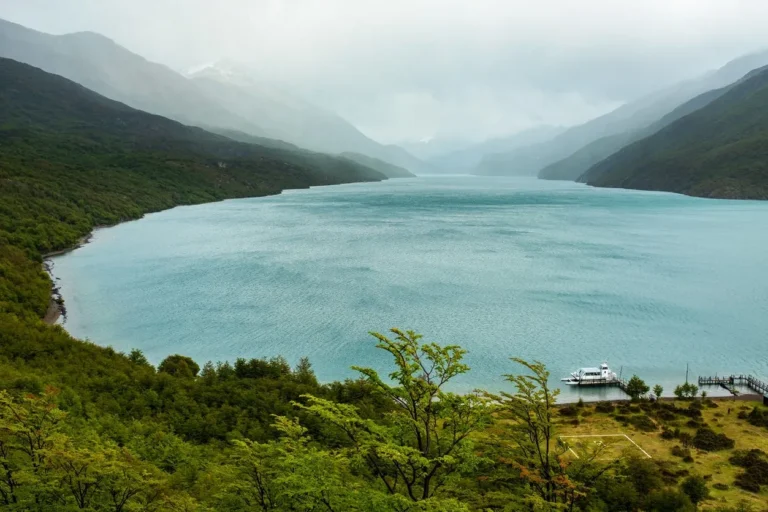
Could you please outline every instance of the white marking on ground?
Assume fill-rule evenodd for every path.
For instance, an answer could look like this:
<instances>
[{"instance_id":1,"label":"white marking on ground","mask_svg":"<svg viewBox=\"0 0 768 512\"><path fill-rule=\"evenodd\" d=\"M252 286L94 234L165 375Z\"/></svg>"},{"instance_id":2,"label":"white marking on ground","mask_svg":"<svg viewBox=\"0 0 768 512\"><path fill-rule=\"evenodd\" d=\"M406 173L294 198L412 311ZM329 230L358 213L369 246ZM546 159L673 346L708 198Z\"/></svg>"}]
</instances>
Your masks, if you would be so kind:
<instances>
[{"instance_id":1,"label":"white marking on ground","mask_svg":"<svg viewBox=\"0 0 768 512\"><path fill-rule=\"evenodd\" d=\"M625 434L587 434L583 435L578 435L560 436L561 439L568 438L582 438L605 437L623 437L631 443L647 457L652 458L653 457L644 450L634 441L630 437Z\"/></svg>"}]
</instances>

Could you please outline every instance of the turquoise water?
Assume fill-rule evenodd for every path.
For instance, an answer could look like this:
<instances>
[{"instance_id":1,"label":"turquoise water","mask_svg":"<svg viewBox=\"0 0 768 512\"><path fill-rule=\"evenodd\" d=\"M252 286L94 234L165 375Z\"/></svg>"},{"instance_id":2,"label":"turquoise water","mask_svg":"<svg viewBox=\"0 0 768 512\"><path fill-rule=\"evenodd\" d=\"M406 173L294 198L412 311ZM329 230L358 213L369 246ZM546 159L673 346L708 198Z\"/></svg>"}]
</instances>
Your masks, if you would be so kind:
<instances>
[{"instance_id":1,"label":"turquoise water","mask_svg":"<svg viewBox=\"0 0 768 512\"><path fill-rule=\"evenodd\" d=\"M578 184L502 178L438 177L288 191L280 196L178 208L97 232L89 245L54 260L68 309L67 329L73 334L124 351L139 347L155 364L171 353L187 354L200 362L283 355L292 363L308 355L320 380L329 381L354 375L349 365L370 365L384 370L388 361L366 332L396 326L418 330L430 340L465 346L472 370L455 385L456 390L505 388L500 374L516 371L509 356L542 360L557 379L580 367L607 361L625 376L636 373L652 384L662 382L668 391L684 380L687 363L691 376L734 372L768 376L768 203L704 200L669 194L595 189Z\"/></svg>"}]
</instances>

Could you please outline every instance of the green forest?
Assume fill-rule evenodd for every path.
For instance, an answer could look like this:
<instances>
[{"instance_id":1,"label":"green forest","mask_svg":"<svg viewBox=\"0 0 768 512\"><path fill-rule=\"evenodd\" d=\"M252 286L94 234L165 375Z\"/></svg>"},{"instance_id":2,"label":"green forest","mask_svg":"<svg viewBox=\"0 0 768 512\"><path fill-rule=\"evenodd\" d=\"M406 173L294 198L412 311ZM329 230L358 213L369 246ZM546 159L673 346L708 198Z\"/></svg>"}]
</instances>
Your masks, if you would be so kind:
<instances>
[{"instance_id":1,"label":"green forest","mask_svg":"<svg viewBox=\"0 0 768 512\"><path fill-rule=\"evenodd\" d=\"M737 83L722 90L711 91L681 107L683 114L691 107L699 107L702 102L707 104L681 117L648 137L627 146L589 168L578 180L594 186L667 191L702 197L733 199L768 199L768 165L765 158L768 153L768 112L765 107L768 97L768 69L758 69Z\"/></svg>"},{"instance_id":2,"label":"green forest","mask_svg":"<svg viewBox=\"0 0 768 512\"><path fill-rule=\"evenodd\" d=\"M397 330L371 338L391 363L383 376L369 368L357 368L358 379L320 384L306 358L292 366L282 358L203 362L172 354L154 368L137 349L127 354L73 338L61 328L41 321L50 304L52 283L42 267L44 254L74 246L96 226L113 224L172 206L277 193L284 189L383 178L381 174L346 159L317 161L312 154L246 144L137 111L103 98L67 80L9 60L0 60L0 508L21 511L483 511L691 511L697 508L725 511L753 511L766 494L768 458L760 448L727 436L708 414L715 402L683 397L678 405L643 400L648 387L638 379L636 401L616 409L612 404L557 406L557 391L548 387L549 374L543 364L512 359L506 381L510 393L451 393L451 380L469 371L462 347L427 342L414 332ZM632 452L610 457L608 444L566 443L559 435L600 415L624 430L650 431L681 459L649 459ZM694 459L707 460L709 454L728 453L726 484L699 470ZM768 428L763 407L739 412L743 426Z\"/></svg>"}]
</instances>

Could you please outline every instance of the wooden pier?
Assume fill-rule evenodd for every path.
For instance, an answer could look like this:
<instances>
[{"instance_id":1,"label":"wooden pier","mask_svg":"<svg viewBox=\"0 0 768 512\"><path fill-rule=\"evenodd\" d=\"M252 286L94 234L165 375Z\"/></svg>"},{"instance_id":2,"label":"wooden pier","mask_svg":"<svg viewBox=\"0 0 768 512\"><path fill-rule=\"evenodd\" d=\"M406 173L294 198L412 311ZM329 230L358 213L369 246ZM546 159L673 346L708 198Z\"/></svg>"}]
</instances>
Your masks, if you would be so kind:
<instances>
[{"instance_id":1,"label":"wooden pier","mask_svg":"<svg viewBox=\"0 0 768 512\"><path fill-rule=\"evenodd\" d=\"M768 395L768 384L750 375L730 375L732 376L714 377L699 377L698 380L699 386L706 385L718 385L730 391L734 385L745 386L763 395Z\"/></svg>"},{"instance_id":2,"label":"wooden pier","mask_svg":"<svg viewBox=\"0 0 768 512\"><path fill-rule=\"evenodd\" d=\"M615 386L620 388L622 391L626 392L627 381L620 379L591 379L589 380L584 380L574 384L569 384L569 386L578 387L601 387L606 386L611 387Z\"/></svg>"}]
</instances>

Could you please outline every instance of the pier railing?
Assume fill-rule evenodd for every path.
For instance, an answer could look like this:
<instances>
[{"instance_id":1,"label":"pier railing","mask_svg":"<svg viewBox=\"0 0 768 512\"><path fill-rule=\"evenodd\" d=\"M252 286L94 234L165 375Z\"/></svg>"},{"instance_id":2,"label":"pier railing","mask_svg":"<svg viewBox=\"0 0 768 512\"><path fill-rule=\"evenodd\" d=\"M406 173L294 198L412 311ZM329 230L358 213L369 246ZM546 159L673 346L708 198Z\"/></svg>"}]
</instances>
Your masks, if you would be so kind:
<instances>
[{"instance_id":1,"label":"pier railing","mask_svg":"<svg viewBox=\"0 0 768 512\"><path fill-rule=\"evenodd\" d=\"M732 376L714 377L699 377L698 380L699 385L718 385L730 391L732 386L737 385L741 386L744 385L757 392L764 395L768 394L768 384L750 375L730 375Z\"/></svg>"}]
</instances>

